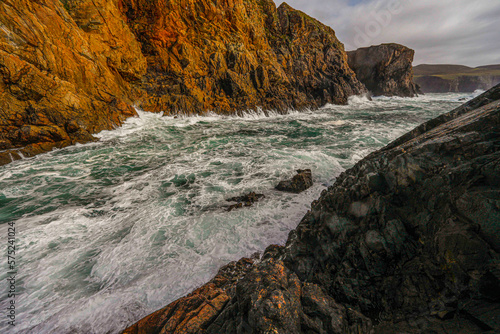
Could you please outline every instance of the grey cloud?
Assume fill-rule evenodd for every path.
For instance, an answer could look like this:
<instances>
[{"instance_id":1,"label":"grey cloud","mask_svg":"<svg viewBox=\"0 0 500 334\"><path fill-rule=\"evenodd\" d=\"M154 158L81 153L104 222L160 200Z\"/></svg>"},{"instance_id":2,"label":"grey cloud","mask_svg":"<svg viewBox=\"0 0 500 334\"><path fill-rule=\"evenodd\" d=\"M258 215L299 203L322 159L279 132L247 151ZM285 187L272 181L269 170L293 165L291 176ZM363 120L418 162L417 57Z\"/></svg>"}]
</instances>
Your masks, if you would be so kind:
<instances>
[{"instance_id":1,"label":"grey cloud","mask_svg":"<svg viewBox=\"0 0 500 334\"><path fill-rule=\"evenodd\" d=\"M347 49L354 49L359 47L391 42L400 43L416 50L415 64L424 63L452 63L473 66L488 64L500 63L500 35L497 27L500 16L500 1L482 0L422 0L418 1L410 0L369 0L350 6L348 0L288 0L288 4L307 13L333 28L341 41L345 44ZM390 16L390 20L386 20L388 7L391 2L401 3L400 12Z\"/></svg>"}]
</instances>

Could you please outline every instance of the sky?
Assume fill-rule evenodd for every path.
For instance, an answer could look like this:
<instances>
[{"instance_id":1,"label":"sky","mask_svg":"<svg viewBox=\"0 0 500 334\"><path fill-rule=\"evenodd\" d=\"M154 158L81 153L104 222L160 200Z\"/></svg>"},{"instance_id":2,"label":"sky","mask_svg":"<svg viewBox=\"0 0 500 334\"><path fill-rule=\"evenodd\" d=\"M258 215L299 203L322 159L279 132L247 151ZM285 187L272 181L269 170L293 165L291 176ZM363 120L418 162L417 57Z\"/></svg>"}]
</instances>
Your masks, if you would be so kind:
<instances>
[{"instance_id":1,"label":"sky","mask_svg":"<svg viewBox=\"0 0 500 334\"><path fill-rule=\"evenodd\" d=\"M354 50L360 47L392 42L402 44L416 50L414 64L457 64L475 67L481 65L500 64L500 0L286 0L289 5L306 13L334 29L338 38L345 46L347 50Z\"/></svg>"}]
</instances>

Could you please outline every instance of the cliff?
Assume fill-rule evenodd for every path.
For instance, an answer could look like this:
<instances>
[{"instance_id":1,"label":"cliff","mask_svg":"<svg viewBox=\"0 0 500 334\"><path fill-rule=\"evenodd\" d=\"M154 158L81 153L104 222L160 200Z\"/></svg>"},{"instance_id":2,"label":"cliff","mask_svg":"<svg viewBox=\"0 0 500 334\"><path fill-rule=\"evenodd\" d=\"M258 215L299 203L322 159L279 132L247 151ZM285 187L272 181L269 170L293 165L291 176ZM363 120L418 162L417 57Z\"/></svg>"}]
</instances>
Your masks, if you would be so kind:
<instances>
[{"instance_id":1,"label":"cliff","mask_svg":"<svg viewBox=\"0 0 500 334\"><path fill-rule=\"evenodd\" d=\"M145 318L124 331L124 333L430 333L471 333L498 332L500 328L500 177L500 85L481 96L446 114L424 124L380 150L371 154L338 177L334 185L323 192L295 230L290 233L286 246L269 246L260 259L242 259L223 268L213 280L192 293Z\"/></svg>"},{"instance_id":2,"label":"cliff","mask_svg":"<svg viewBox=\"0 0 500 334\"><path fill-rule=\"evenodd\" d=\"M92 134L119 125L125 118L136 114L132 104L149 111L196 113L211 111L219 113L233 113L259 107L283 111L292 108L318 107L326 103L345 104L349 96L366 91L347 64L347 55L332 29L283 3L278 9L271 0L223 0L216 3L206 0L108 0L7 0L0 3L0 111L0 164L78 142L93 141Z\"/></svg>"},{"instance_id":3,"label":"cliff","mask_svg":"<svg viewBox=\"0 0 500 334\"><path fill-rule=\"evenodd\" d=\"M421 88L423 92L428 93L466 92L473 92L478 89L483 90L487 90L499 83L500 83L500 65L494 65L482 66L475 68L459 65L429 65L423 64L414 67L415 81Z\"/></svg>"},{"instance_id":4,"label":"cliff","mask_svg":"<svg viewBox=\"0 0 500 334\"><path fill-rule=\"evenodd\" d=\"M349 65L354 71L359 79L374 95L378 96L382 95L391 96L412 97L420 93L419 87L413 81L413 71L412 64L414 57L414 50L398 44L383 44L381 45L368 47L348 52L348 61Z\"/></svg>"},{"instance_id":5,"label":"cliff","mask_svg":"<svg viewBox=\"0 0 500 334\"><path fill-rule=\"evenodd\" d=\"M131 80L140 80L146 69L146 61L140 51L140 45L128 27L122 24L121 14L113 2L101 0L88 1L22 0L8 0L0 2L0 165L25 156L32 156L39 153L78 142L93 141L91 134L117 126L127 117L135 114L130 97L131 86L124 78Z\"/></svg>"}]
</instances>

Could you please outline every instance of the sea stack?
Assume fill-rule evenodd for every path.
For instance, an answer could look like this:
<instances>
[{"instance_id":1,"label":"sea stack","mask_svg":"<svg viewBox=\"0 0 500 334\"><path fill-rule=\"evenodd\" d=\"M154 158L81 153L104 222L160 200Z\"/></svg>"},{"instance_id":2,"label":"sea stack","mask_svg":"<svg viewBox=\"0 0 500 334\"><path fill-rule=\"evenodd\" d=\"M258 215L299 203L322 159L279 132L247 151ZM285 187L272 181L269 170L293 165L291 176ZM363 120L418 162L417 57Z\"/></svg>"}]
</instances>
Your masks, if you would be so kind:
<instances>
[{"instance_id":1,"label":"sea stack","mask_svg":"<svg viewBox=\"0 0 500 334\"><path fill-rule=\"evenodd\" d=\"M413 82L413 71L412 64L414 57L414 50L399 44L392 43L362 48L347 53L349 65L354 71L357 77L373 95L378 96L388 96L413 97L420 93L419 87Z\"/></svg>"}]
</instances>

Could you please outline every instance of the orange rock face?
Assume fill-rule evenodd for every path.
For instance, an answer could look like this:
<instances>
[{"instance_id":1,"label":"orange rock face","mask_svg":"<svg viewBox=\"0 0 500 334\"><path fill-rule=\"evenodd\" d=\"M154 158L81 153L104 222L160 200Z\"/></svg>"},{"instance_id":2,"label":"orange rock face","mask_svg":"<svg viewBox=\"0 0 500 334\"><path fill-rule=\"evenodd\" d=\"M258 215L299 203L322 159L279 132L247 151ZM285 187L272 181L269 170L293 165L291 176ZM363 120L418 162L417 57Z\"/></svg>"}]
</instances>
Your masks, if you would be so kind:
<instances>
[{"instance_id":1,"label":"orange rock face","mask_svg":"<svg viewBox=\"0 0 500 334\"><path fill-rule=\"evenodd\" d=\"M176 0L172 1L122 0L123 10L128 19L128 23L142 44L142 50L149 61L146 78L140 86L149 94L140 104L144 109L156 111L197 113L208 110L225 113L257 108L284 110L291 108L317 107L327 103L346 103L348 96L361 93L364 89L347 65L347 57L342 44L337 39L332 29L285 4L277 8L271 0L228 0L218 1L216 6L209 0Z\"/></svg>"},{"instance_id":2,"label":"orange rock face","mask_svg":"<svg viewBox=\"0 0 500 334\"><path fill-rule=\"evenodd\" d=\"M8 0L0 2L0 151L0 164L16 159L21 155L28 156L78 142L87 142L93 140L92 134L105 129L111 129L136 113L132 106L130 81L139 80L146 71L146 61L140 50L140 45L124 22L121 12L113 1L97 0L37 0Z\"/></svg>"},{"instance_id":3,"label":"orange rock face","mask_svg":"<svg viewBox=\"0 0 500 334\"><path fill-rule=\"evenodd\" d=\"M93 141L92 134L121 124L124 119L135 114L134 104L148 111L183 112L190 114L212 111L219 113L234 113L258 107L283 111L289 108L317 107L327 103L346 103L348 96L365 91L347 65L347 57L333 30L285 4L277 8L271 0L225 0L219 1L195 0L5 0L0 3L0 164L78 142Z\"/></svg>"}]
</instances>

